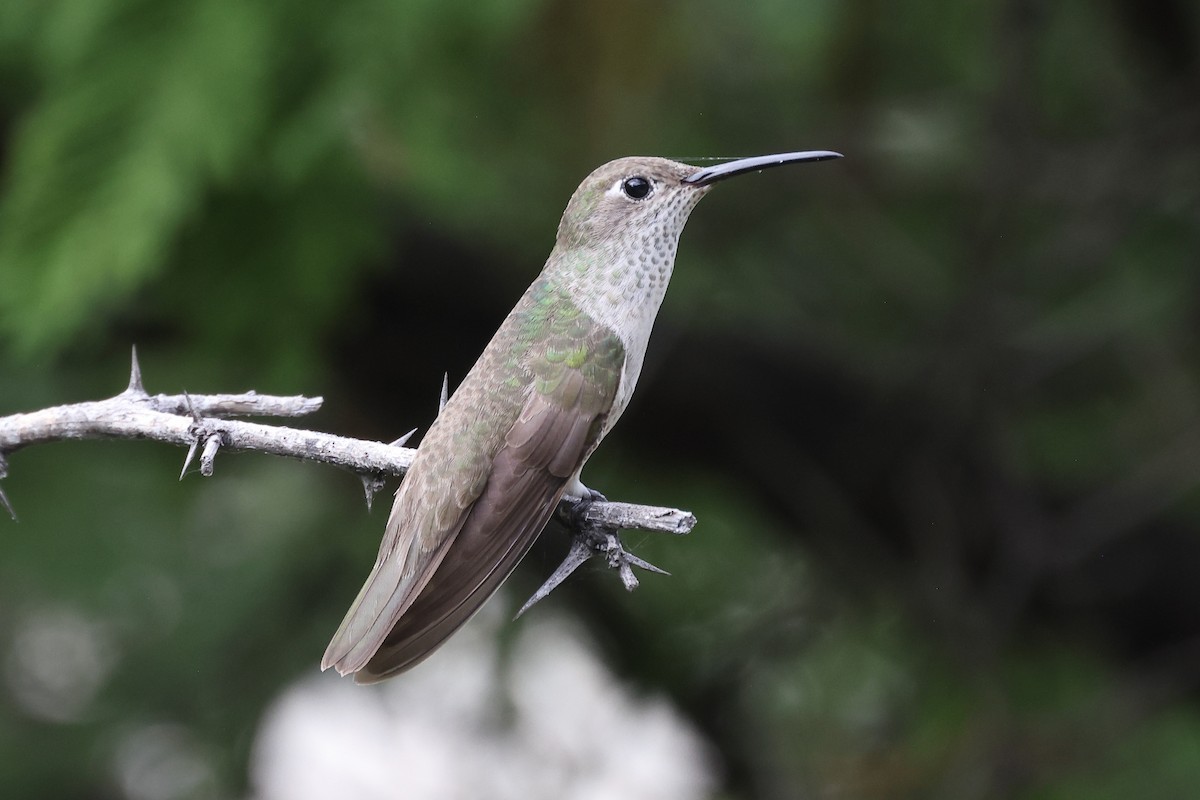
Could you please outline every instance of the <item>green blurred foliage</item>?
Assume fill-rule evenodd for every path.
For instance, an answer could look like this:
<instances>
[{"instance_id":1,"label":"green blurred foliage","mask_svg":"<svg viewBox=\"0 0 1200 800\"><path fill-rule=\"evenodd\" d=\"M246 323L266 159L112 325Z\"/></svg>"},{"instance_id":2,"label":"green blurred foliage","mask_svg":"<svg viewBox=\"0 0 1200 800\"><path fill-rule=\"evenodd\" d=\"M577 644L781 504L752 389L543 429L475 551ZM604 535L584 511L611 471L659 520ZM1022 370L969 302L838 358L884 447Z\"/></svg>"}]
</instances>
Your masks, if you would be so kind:
<instances>
[{"instance_id":1,"label":"green blurred foliage","mask_svg":"<svg viewBox=\"0 0 1200 800\"><path fill-rule=\"evenodd\" d=\"M560 593L592 626L627 679L668 690L719 748L730 797L1189 797L1200 780L1198 613L1200 338L1200 13L1183 0L916 2L605 3L354 0L337 4L219 0L8 0L0 5L0 415L119 392L130 343L140 345L149 390L303 392L328 398L311 427L386 440L429 420L443 370L459 378L549 249L558 215L577 182L598 163L632 153L704 158L828 146L848 159L724 184L693 215L635 406L589 468L588 482L615 498L692 507L702 523L688 540L631 537L647 558L676 572L625 596L606 575L577 579ZM383 513L363 514L355 480L325 469L244 456L223 457L214 480L174 480L181 453L142 442L44 446L10 455L4 486L23 519L5 528L0 566L0 785L8 797L121 797L128 742L159 730L205 767L184 797L241 793L258 714L287 680L310 671L374 555ZM557 554L539 551L516 581L533 586ZM74 656L52 669L62 629L74 630Z\"/></svg>"}]
</instances>

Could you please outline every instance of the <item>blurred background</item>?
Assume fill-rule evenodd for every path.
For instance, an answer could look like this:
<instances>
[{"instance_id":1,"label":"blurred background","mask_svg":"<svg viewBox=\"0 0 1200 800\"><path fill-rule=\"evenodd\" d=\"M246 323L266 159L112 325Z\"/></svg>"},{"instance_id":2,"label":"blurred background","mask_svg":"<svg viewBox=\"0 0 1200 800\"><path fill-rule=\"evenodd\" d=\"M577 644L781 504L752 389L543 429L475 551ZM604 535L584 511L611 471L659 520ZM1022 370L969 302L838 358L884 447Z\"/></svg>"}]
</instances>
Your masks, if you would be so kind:
<instances>
[{"instance_id":1,"label":"blurred background","mask_svg":"<svg viewBox=\"0 0 1200 800\"><path fill-rule=\"evenodd\" d=\"M373 562L390 498L367 513L357 478L331 468L251 455L221 456L214 479L177 478L184 452L149 442L91 442L42 446L14 453L3 485L21 520L0 519L0 793L9 798L892 798L1186 798L1200 781L1200 9L1185 0L687 2L174 0L6 0L0 6L0 415L109 396L125 387L130 346L138 345L148 390L323 395L325 408L302 426L385 441L432 420L444 371L456 383L546 258L569 193L597 164L632 153L690 159L829 147L848 157L724 182L692 214L636 397L583 476L612 499L689 508L701 521L689 538L627 534L627 545L674 576L647 575L632 595L600 567L585 569L518 623L511 613L558 563L567 543L547 535L484 613L418 670L376 688L317 673L321 653Z\"/></svg>"}]
</instances>

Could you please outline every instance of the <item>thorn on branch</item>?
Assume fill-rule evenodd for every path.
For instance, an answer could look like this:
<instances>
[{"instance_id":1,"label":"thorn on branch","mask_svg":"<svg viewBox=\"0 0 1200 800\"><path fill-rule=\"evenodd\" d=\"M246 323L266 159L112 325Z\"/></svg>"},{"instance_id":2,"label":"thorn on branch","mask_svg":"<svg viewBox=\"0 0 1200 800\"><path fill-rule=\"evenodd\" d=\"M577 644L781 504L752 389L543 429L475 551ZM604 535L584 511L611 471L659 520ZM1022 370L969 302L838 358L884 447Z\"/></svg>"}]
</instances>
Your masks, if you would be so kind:
<instances>
[{"instance_id":1,"label":"thorn on branch","mask_svg":"<svg viewBox=\"0 0 1200 800\"><path fill-rule=\"evenodd\" d=\"M415 434L418 429L414 428L399 438L389 443L389 446L399 447L405 445L410 438Z\"/></svg>"},{"instance_id":2,"label":"thorn on branch","mask_svg":"<svg viewBox=\"0 0 1200 800\"><path fill-rule=\"evenodd\" d=\"M571 548L562 562L556 569L518 611L513 619L516 619L523 615L527 610L550 594L555 589L581 565L592 557L594 553L589 543L580 536L575 536L572 540Z\"/></svg>"},{"instance_id":3,"label":"thorn on branch","mask_svg":"<svg viewBox=\"0 0 1200 800\"><path fill-rule=\"evenodd\" d=\"M445 371L439 399L438 414L444 409L448 401L448 372Z\"/></svg>"},{"instance_id":4,"label":"thorn on branch","mask_svg":"<svg viewBox=\"0 0 1200 800\"><path fill-rule=\"evenodd\" d=\"M195 455L199 445L200 440L198 436L193 438L192 442L189 447L179 478L182 481Z\"/></svg>"},{"instance_id":5,"label":"thorn on branch","mask_svg":"<svg viewBox=\"0 0 1200 800\"><path fill-rule=\"evenodd\" d=\"M610 543L615 546L609 552L609 565L611 569L617 563L623 568L634 566L647 571L667 576L672 575L669 571L662 569L632 553L624 550L622 545L617 536L613 535ZM633 586L626 586L631 592L636 586L636 579Z\"/></svg>"},{"instance_id":6,"label":"thorn on branch","mask_svg":"<svg viewBox=\"0 0 1200 800\"><path fill-rule=\"evenodd\" d=\"M144 387L140 365L137 354L136 345L132 345L132 349L130 378L128 386L125 391L126 395L145 397L147 393Z\"/></svg>"},{"instance_id":7,"label":"thorn on branch","mask_svg":"<svg viewBox=\"0 0 1200 800\"><path fill-rule=\"evenodd\" d=\"M0 487L0 503L8 512L14 522L19 520L12 505L4 492L2 487ZM0 453L0 479L7 477L7 463L3 455Z\"/></svg>"},{"instance_id":8,"label":"thorn on branch","mask_svg":"<svg viewBox=\"0 0 1200 800\"><path fill-rule=\"evenodd\" d=\"M190 395L185 391L183 395L186 405L195 425L200 425L202 421L202 418L193 403Z\"/></svg>"},{"instance_id":9,"label":"thorn on branch","mask_svg":"<svg viewBox=\"0 0 1200 800\"><path fill-rule=\"evenodd\" d=\"M373 498L376 492L380 491L385 487L386 483L383 477L380 473L362 473L359 476L363 486L368 512L372 509Z\"/></svg>"},{"instance_id":10,"label":"thorn on branch","mask_svg":"<svg viewBox=\"0 0 1200 800\"><path fill-rule=\"evenodd\" d=\"M3 489L4 488L0 488L0 504L7 510L14 522L19 521L14 509Z\"/></svg>"}]
</instances>

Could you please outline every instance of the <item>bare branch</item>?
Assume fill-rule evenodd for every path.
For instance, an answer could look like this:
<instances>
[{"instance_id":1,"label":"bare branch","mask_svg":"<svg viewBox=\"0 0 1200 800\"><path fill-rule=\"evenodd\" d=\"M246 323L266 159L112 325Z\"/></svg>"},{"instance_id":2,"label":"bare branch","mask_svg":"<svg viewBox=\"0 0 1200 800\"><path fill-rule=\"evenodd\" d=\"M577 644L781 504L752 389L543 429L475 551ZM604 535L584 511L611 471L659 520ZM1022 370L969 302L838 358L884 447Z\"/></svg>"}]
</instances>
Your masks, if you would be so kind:
<instances>
[{"instance_id":1,"label":"bare branch","mask_svg":"<svg viewBox=\"0 0 1200 800\"><path fill-rule=\"evenodd\" d=\"M203 452L201 456L201 475L205 477L211 477L213 473L216 454L221 444L221 437L217 434L212 434L206 438Z\"/></svg>"},{"instance_id":2,"label":"bare branch","mask_svg":"<svg viewBox=\"0 0 1200 800\"><path fill-rule=\"evenodd\" d=\"M384 476L402 476L410 465L416 450L401 446L413 434L413 430L392 444L341 437L321 432L229 419L234 416L300 416L320 409L322 398L260 395L253 391L237 394L210 394L149 395L145 392L135 350L128 388L115 398L60 406L0 418L0 479L6 476L6 456L31 445L68 440L99 439L149 439L188 448L181 479L199 451L201 475L211 476L217 451L250 451L334 465L360 475L368 501L382 486ZM582 526L602 530L635 529L680 534L688 533L697 522L691 513L676 509L597 501L583 514ZM8 498L0 491L0 504L16 519Z\"/></svg>"},{"instance_id":3,"label":"bare branch","mask_svg":"<svg viewBox=\"0 0 1200 800\"><path fill-rule=\"evenodd\" d=\"M385 476L405 474L417 451L403 446L415 429L390 444L345 438L319 432L227 419L233 416L299 416L318 410L322 398L266 396L251 391L240 394L194 395L149 395L145 390L135 348L132 355L129 385L121 394L106 400L66 405L0 418L0 479L7 477L7 455L30 445L73 439L151 439L188 448L180 478L184 477L199 450L201 476L212 476L219 450L252 451L335 465L360 475L369 509L375 492L383 488ZM575 533L575 542L566 559L517 615L547 595L581 564L594 556L601 556L609 568L617 570L627 590L639 585L633 567L664 573L658 568L624 550L619 538L619 529L640 529L678 534L688 533L697 521L691 513L676 509L648 507L596 499L584 507L564 499L556 518ZM439 400L439 414L448 398L448 375L444 378ZM7 497L0 488L0 505L17 517Z\"/></svg>"},{"instance_id":4,"label":"bare branch","mask_svg":"<svg viewBox=\"0 0 1200 800\"><path fill-rule=\"evenodd\" d=\"M411 462L414 450L377 442L349 439L320 432L222 418L249 413L290 416L308 413L320 407L321 398L267 396L249 392L243 394L152 396L119 395L105 400L66 405L0 418L0 453L8 454L31 445L54 441L92 439L149 439L187 447L219 434L222 446L231 451L252 451L331 464L357 472L402 475Z\"/></svg>"},{"instance_id":5,"label":"bare branch","mask_svg":"<svg viewBox=\"0 0 1200 800\"><path fill-rule=\"evenodd\" d=\"M682 535L689 533L697 523L697 519L691 512L670 508L663 508L608 501L597 501L583 514L584 522L599 527L622 529L636 529Z\"/></svg>"}]
</instances>

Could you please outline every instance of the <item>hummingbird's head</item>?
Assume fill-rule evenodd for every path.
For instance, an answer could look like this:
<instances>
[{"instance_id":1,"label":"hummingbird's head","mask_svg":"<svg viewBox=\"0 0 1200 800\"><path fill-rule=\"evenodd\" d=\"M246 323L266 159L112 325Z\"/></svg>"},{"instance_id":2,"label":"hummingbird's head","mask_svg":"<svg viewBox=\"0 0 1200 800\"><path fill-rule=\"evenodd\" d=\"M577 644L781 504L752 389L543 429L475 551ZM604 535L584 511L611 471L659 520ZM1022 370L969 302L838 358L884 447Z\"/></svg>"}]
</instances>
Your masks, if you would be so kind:
<instances>
[{"instance_id":1,"label":"hummingbird's head","mask_svg":"<svg viewBox=\"0 0 1200 800\"><path fill-rule=\"evenodd\" d=\"M631 237L641 240L647 237L652 241L664 237L677 240L690 212L709 187L684 183L685 179L697 171L694 167L665 159L650 157L627 157L610 162L594 170L580 185L570 200L559 227L558 242L569 247L586 247L590 245L617 245Z\"/></svg>"},{"instance_id":2,"label":"hummingbird's head","mask_svg":"<svg viewBox=\"0 0 1200 800\"><path fill-rule=\"evenodd\" d=\"M595 321L623 334L627 348L639 340L642 351L672 273L679 236L692 209L714 183L735 175L790 163L837 158L841 155L827 151L811 151L734 160L704 169L661 158L633 157L619 159L599 167L584 180L572 197L559 225L556 245L544 268Z\"/></svg>"},{"instance_id":3,"label":"hummingbird's head","mask_svg":"<svg viewBox=\"0 0 1200 800\"><path fill-rule=\"evenodd\" d=\"M657 245L650 249L673 249L692 209L716 182L732 176L786 164L840 158L840 154L828 151L799 152L739 159L704 168L655 157L627 157L612 161L594 170L580 185L572 197L560 223L557 239L560 246L573 247L601 246L606 248L636 243Z\"/></svg>"}]
</instances>

